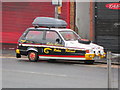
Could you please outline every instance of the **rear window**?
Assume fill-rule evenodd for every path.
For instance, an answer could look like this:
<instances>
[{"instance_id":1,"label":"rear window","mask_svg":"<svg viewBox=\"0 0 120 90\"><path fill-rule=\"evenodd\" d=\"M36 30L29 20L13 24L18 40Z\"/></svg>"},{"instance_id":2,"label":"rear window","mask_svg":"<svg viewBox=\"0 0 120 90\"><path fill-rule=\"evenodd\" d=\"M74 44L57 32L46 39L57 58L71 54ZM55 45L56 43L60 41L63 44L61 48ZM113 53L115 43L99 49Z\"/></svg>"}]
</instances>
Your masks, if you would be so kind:
<instances>
[{"instance_id":1,"label":"rear window","mask_svg":"<svg viewBox=\"0 0 120 90\"><path fill-rule=\"evenodd\" d=\"M44 31L29 31L27 35L26 36L26 40L32 41L36 43L41 43L43 39L43 35Z\"/></svg>"}]
</instances>

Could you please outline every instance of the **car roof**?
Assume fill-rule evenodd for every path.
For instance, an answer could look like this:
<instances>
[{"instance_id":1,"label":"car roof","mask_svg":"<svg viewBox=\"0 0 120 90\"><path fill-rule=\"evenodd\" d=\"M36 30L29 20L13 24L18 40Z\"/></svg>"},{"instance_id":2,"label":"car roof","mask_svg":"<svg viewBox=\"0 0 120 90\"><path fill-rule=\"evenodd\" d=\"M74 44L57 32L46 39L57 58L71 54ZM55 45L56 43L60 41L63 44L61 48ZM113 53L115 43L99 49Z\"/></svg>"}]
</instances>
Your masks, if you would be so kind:
<instances>
[{"instance_id":1,"label":"car roof","mask_svg":"<svg viewBox=\"0 0 120 90\"><path fill-rule=\"evenodd\" d=\"M73 31L73 30L65 28L39 28L31 27L27 29L29 30L33 29L40 30L47 30L60 31Z\"/></svg>"}]
</instances>

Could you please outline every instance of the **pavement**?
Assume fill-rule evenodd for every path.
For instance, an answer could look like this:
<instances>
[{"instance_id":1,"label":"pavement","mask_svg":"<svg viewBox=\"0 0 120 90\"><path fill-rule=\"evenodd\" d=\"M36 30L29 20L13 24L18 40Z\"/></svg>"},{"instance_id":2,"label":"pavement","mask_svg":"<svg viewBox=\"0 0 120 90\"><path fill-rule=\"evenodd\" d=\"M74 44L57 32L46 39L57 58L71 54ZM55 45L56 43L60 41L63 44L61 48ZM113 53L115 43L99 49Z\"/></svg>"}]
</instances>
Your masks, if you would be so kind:
<instances>
[{"instance_id":1,"label":"pavement","mask_svg":"<svg viewBox=\"0 0 120 90\"><path fill-rule=\"evenodd\" d=\"M9 49L2 49L2 52L0 56L7 57L15 57L16 53L15 55L15 48L11 48ZM120 54L112 53L112 56L111 63L116 65L120 65ZM107 59L106 58L104 59L97 60L94 62L98 63L102 63L106 64L107 63Z\"/></svg>"}]
</instances>

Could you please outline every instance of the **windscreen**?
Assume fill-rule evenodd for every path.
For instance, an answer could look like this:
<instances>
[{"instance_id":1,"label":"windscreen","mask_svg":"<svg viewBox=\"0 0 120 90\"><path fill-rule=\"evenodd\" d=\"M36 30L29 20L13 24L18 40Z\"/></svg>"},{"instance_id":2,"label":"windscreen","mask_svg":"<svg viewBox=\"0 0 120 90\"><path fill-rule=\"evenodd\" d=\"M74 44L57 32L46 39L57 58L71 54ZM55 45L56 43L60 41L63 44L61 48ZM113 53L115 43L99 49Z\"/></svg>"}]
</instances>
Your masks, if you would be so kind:
<instances>
[{"instance_id":1,"label":"windscreen","mask_svg":"<svg viewBox=\"0 0 120 90\"><path fill-rule=\"evenodd\" d=\"M79 40L77 39L81 38L72 31L60 31L60 33L66 41L70 41Z\"/></svg>"}]
</instances>

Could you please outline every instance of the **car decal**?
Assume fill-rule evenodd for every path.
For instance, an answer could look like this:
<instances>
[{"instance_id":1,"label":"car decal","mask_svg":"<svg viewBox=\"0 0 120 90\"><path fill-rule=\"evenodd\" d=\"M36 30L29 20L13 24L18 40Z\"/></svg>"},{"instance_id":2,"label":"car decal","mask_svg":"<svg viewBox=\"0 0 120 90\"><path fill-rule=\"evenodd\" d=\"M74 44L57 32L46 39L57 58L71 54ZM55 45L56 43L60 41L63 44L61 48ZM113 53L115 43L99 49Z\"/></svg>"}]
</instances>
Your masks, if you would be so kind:
<instances>
[{"instance_id":1,"label":"car decal","mask_svg":"<svg viewBox=\"0 0 120 90\"><path fill-rule=\"evenodd\" d=\"M75 57L70 57L70 55L66 56L54 55L39 55L39 58L50 59L61 59L74 60L86 60L84 56L77 56L79 57L75 56L77 57L73 56Z\"/></svg>"},{"instance_id":2,"label":"car decal","mask_svg":"<svg viewBox=\"0 0 120 90\"><path fill-rule=\"evenodd\" d=\"M48 54L48 52L49 54L52 49L50 48L44 48L44 53Z\"/></svg>"},{"instance_id":3,"label":"car decal","mask_svg":"<svg viewBox=\"0 0 120 90\"><path fill-rule=\"evenodd\" d=\"M72 57L81 58L85 58L84 54L83 56L81 55L38 55L40 56L53 57Z\"/></svg>"},{"instance_id":4,"label":"car decal","mask_svg":"<svg viewBox=\"0 0 120 90\"><path fill-rule=\"evenodd\" d=\"M59 46L49 45L36 44L20 44L20 46L23 45L21 46L26 46L39 47L47 47L54 48L67 49L77 50L81 50L84 51L85 49L84 48L80 48L68 47Z\"/></svg>"}]
</instances>

